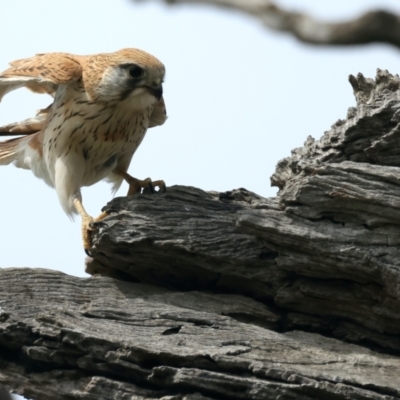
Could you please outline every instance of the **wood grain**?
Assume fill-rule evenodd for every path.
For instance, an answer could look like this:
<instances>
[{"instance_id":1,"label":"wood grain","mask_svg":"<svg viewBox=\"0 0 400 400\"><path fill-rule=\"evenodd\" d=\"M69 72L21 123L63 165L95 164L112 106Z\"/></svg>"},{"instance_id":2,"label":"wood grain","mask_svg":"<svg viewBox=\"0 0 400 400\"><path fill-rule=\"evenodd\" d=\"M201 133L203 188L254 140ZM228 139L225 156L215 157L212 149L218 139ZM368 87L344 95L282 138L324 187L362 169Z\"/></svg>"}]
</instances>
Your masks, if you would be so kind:
<instances>
[{"instance_id":1,"label":"wood grain","mask_svg":"<svg viewBox=\"0 0 400 400\"><path fill-rule=\"evenodd\" d=\"M320 140L310 138L289 157L279 162L271 181L281 189L276 198L265 199L244 189L221 193L180 186L170 187L166 193L117 198L104 207L111 215L99 223L94 239L93 258L86 259L86 269L93 277L75 278L55 271L24 268L0 269L0 387L34 399L191 399L370 399L379 400L400 399L400 252L400 181L397 140L400 115L399 77L378 70L376 80L368 80L361 75L350 78L357 100L357 107L349 109L348 118L337 122Z\"/></svg>"}]
</instances>

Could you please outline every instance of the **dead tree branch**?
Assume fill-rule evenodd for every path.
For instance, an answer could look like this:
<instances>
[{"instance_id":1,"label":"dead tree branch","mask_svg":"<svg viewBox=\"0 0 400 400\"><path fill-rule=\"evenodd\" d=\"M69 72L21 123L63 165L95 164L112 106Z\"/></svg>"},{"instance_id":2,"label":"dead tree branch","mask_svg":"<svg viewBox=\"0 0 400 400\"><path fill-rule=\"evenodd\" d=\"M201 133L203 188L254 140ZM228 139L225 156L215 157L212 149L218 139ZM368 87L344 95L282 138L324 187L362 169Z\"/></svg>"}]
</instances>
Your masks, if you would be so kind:
<instances>
[{"instance_id":1,"label":"dead tree branch","mask_svg":"<svg viewBox=\"0 0 400 400\"><path fill-rule=\"evenodd\" d=\"M385 43L400 48L400 16L394 14L384 10L370 11L352 20L341 22L331 22L321 21L303 13L290 11L278 6L274 2L266 0L163 0L166 4L175 5L181 4L202 5L210 5L229 10L242 12L259 20L268 28L277 31L286 32L292 35L302 42L316 45L337 46L360 45L372 43ZM135 0L142 3L149 0Z\"/></svg>"}]
</instances>

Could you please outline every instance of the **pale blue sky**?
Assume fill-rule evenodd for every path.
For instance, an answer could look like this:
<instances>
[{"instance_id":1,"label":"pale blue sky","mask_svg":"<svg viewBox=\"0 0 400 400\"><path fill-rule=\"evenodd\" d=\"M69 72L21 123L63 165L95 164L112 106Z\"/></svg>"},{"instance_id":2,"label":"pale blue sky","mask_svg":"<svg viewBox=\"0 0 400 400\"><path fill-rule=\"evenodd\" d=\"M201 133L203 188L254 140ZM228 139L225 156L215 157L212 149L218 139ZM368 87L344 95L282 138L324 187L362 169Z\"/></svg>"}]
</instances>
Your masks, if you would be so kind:
<instances>
[{"instance_id":1,"label":"pale blue sky","mask_svg":"<svg viewBox=\"0 0 400 400\"><path fill-rule=\"evenodd\" d=\"M209 7L187 6L168 7L160 2L138 3L120 0L13 0L2 3L2 22L0 26L0 70L5 69L9 61L42 52L61 51L82 54L113 51L126 47L139 47L155 55L166 65L167 73L164 90L169 119L164 126L149 130L131 165L130 173L138 178L164 179L168 185L180 184L220 191L243 187L265 196L275 196L276 189L270 187L269 179L280 159L289 155L292 149L302 145L309 134L318 139L338 118L344 118L348 107L355 104L347 76L360 72L373 78L377 67L398 73L400 63L400 51L388 46L374 45L344 48L327 48L304 45L287 35L266 30L250 17ZM74 275L84 276L84 257L80 235L80 221L71 222L61 210L55 191L33 176L31 172L9 166L0 168L1 197L0 254L0 267L23 266L52 268ZM329 19L351 17L371 8L383 7L400 13L400 2L396 0L280 0L278 4L310 11L317 16ZM49 105L50 98L20 89L5 97L0 106L0 125L32 116L36 109ZM109 186L103 182L83 190L84 204L90 214L96 216L111 197ZM128 187L124 185L116 196L124 196Z\"/></svg>"}]
</instances>

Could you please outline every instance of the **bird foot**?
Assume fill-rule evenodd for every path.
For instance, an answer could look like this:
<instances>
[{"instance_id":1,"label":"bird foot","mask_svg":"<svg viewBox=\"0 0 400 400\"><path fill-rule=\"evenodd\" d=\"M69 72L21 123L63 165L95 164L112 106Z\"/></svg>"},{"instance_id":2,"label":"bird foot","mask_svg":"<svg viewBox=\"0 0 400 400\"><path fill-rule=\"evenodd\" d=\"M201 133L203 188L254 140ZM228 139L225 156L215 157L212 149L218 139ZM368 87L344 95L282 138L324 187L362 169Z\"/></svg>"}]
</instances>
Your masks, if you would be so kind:
<instances>
[{"instance_id":1,"label":"bird foot","mask_svg":"<svg viewBox=\"0 0 400 400\"><path fill-rule=\"evenodd\" d=\"M97 223L109 215L107 212L102 212L96 219L88 215L82 217L82 223L81 227L82 231L82 238L84 250L86 254L90 257L92 255L90 250L92 246L92 232L97 231L98 229Z\"/></svg>"},{"instance_id":2,"label":"bird foot","mask_svg":"<svg viewBox=\"0 0 400 400\"><path fill-rule=\"evenodd\" d=\"M82 237L83 245L85 253L89 256L91 256L90 250L92 245L91 234L91 232L95 230L94 225L94 218L89 216L85 217L82 218L81 231L82 229Z\"/></svg>"},{"instance_id":3,"label":"bird foot","mask_svg":"<svg viewBox=\"0 0 400 400\"><path fill-rule=\"evenodd\" d=\"M151 194L155 193L155 187L158 187L158 191L163 194L166 190L166 186L163 180L152 181L149 177L144 180L140 180L130 176L125 178L129 185L129 189L127 195L130 196L136 194L136 193Z\"/></svg>"}]
</instances>

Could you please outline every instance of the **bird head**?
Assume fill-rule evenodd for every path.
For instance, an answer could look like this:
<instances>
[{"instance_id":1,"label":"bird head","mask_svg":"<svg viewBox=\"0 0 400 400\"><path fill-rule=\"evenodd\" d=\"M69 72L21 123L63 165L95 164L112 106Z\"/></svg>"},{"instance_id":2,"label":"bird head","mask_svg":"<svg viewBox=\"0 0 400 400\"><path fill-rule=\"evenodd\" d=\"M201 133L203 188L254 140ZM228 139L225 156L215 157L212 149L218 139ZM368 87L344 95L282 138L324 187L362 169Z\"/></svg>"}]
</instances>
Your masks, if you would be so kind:
<instances>
[{"instance_id":1,"label":"bird head","mask_svg":"<svg viewBox=\"0 0 400 400\"><path fill-rule=\"evenodd\" d=\"M102 102L113 102L128 101L131 107L136 107L142 109L154 104L161 99L163 91L162 85L165 74L165 67L157 58L141 50L135 49L124 49L113 53L96 55L89 58L83 76L83 83L91 101Z\"/></svg>"}]
</instances>

